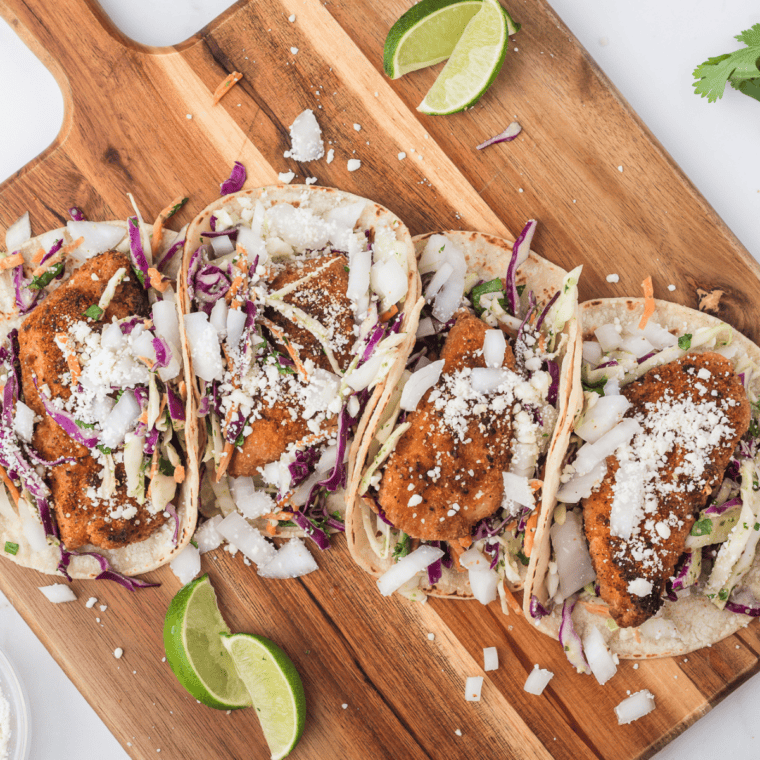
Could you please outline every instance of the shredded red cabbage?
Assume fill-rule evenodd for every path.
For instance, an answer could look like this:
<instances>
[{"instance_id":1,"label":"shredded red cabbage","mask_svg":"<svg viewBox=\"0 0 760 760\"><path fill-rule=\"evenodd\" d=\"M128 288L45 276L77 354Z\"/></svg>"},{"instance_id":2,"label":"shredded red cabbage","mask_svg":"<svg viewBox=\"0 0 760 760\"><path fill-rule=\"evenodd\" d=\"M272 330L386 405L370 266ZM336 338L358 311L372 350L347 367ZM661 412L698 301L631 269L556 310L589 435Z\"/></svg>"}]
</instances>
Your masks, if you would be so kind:
<instances>
[{"instance_id":1,"label":"shredded red cabbage","mask_svg":"<svg viewBox=\"0 0 760 760\"><path fill-rule=\"evenodd\" d=\"M160 431L154 426L148 433L145 438L143 453L147 456L152 456L158 442Z\"/></svg>"},{"instance_id":2,"label":"shredded red cabbage","mask_svg":"<svg viewBox=\"0 0 760 760\"><path fill-rule=\"evenodd\" d=\"M69 216L75 221L87 221L85 216L81 210L77 207L72 207L68 209Z\"/></svg>"},{"instance_id":3,"label":"shredded red cabbage","mask_svg":"<svg viewBox=\"0 0 760 760\"><path fill-rule=\"evenodd\" d=\"M315 446L302 451L298 450L295 456L295 461L291 463L288 467L291 478L291 488L295 488L306 480L314 471L314 469L320 457L320 450Z\"/></svg>"},{"instance_id":4,"label":"shredded red cabbage","mask_svg":"<svg viewBox=\"0 0 760 760\"><path fill-rule=\"evenodd\" d=\"M20 314L25 314L32 310L37 304L40 299L44 297L45 290L42 288L35 290L31 290L29 286L33 280L24 277L23 270L23 265L19 265L13 269L13 275L16 305L19 309Z\"/></svg>"},{"instance_id":5,"label":"shredded red cabbage","mask_svg":"<svg viewBox=\"0 0 760 760\"><path fill-rule=\"evenodd\" d=\"M157 587L161 585L157 583L150 583L139 579L126 576L113 570L110 566L108 560L97 552L84 552L70 551L66 549L61 544L60 548L61 554L61 558L59 562L58 569L70 582L72 579L68 572L68 567L73 556L91 556L95 558L100 566L101 572L95 579L111 580L115 582L131 591L134 591L139 588Z\"/></svg>"},{"instance_id":6,"label":"shredded red cabbage","mask_svg":"<svg viewBox=\"0 0 760 760\"><path fill-rule=\"evenodd\" d=\"M237 192L241 190L247 178L246 171L242 163L235 161L230 177L220 185L220 193L222 196Z\"/></svg>"},{"instance_id":7,"label":"shredded red cabbage","mask_svg":"<svg viewBox=\"0 0 760 760\"><path fill-rule=\"evenodd\" d=\"M437 583L441 580L442 576L442 563L440 558L427 567L428 581L429 585L433 585Z\"/></svg>"},{"instance_id":8,"label":"shredded red cabbage","mask_svg":"<svg viewBox=\"0 0 760 760\"><path fill-rule=\"evenodd\" d=\"M330 548L329 538L325 532L314 525L312 521L307 518L303 512L293 511L293 521L304 531L306 535L314 541L321 550L326 550Z\"/></svg>"},{"instance_id":9,"label":"shredded red cabbage","mask_svg":"<svg viewBox=\"0 0 760 760\"><path fill-rule=\"evenodd\" d=\"M212 214L209 220L209 224L212 231L216 231L216 226L217 218L216 216Z\"/></svg>"},{"instance_id":10,"label":"shredded red cabbage","mask_svg":"<svg viewBox=\"0 0 760 760\"><path fill-rule=\"evenodd\" d=\"M536 595L532 595L529 607L529 613L533 619L538 620L550 614L549 610L541 604Z\"/></svg>"},{"instance_id":11,"label":"shredded red cabbage","mask_svg":"<svg viewBox=\"0 0 760 760\"><path fill-rule=\"evenodd\" d=\"M45 253L40 261L40 266L47 262L53 256L60 251L63 244L63 240L58 238L47 253Z\"/></svg>"},{"instance_id":12,"label":"shredded red cabbage","mask_svg":"<svg viewBox=\"0 0 760 760\"><path fill-rule=\"evenodd\" d=\"M547 360L547 371L550 373L551 381L547 396L547 402L552 405L557 405L560 375L559 368L556 362L552 360Z\"/></svg>"},{"instance_id":13,"label":"shredded red cabbage","mask_svg":"<svg viewBox=\"0 0 760 760\"><path fill-rule=\"evenodd\" d=\"M712 505L703 511L706 514L710 514L721 515L733 507L741 506L743 502L740 496L737 496L727 501L723 504L719 506L717 505Z\"/></svg>"},{"instance_id":14,"label":"shredded red cabbage","mask_svg":"<svg viewBox=\"0 0 760 760\"><path fill-rule=\"evenodd\" d=\"M515 121L510 124L503 132L487 140L476 147L477 150L482 150L492 145L504 142L508 142L513 140L521 133L522 129L521 125Z\"/></svg>"},{"instance_id":15,"label":"shredded red cabbage","mask_svg":"<svg viewBox=\"0 0 760 760\"><path fill-rule=\"evenodd\" d=\"M165 267L183 247L185 240L183 239L174 243L168 250L164 256L156 266L157 271L162 272Z\"/></svg>"},{"instance_id":16,"label":"shredded red cabbage","mask_svg":"<svg viewBox=\"0 0 760 760\"><path fill-rule=\"evenodd\" d=\"M559 297L560 293L559 292L555 293L546 305L540 315L536 323L535 327L536 331L539 331L549 311Z\"/></svg>"},{"instance_id":17,"label":"shredded red cabbage","mask_svg":"<svg viewBox=\"0 0 760 760\"><path fill-rule=\"evenodd\" d=\"M579 672L589 674L591 672L583 653L582 644L580 637L575 630L572 618L572 612L578 600L578 595L575 594L564 600L561 615L561 622L558 635L568 660Z\"/></svg>"},{"instance_id":18,"label":"shredded red cabbage","mask_svg":"<svg viewBox=\"0 0 760 760\"><path fill-rule=\"evenodd\" d=\"M208 396L204 396L201 400L198 407L197 414L198 417L203 417L208 415L210 411L210 400Z\"/></svg>"},{"instance_id":19,"label":"shredded red cabbage","mask_svg":"<svg viewBox=\"0 0 760 760\"><path fill-rule=\"evenodd\" d=\"M156 367L165 368L170 364L172 357L172 350L168 343L164 338L156 336L152 340L152 344L156 354Z\"/></svg>"},{"instance_id":20,"label":"shredded red cabbage","mask_svg":"<svg viewBox=\"0 0 760 760\"><path fill-rule=\"evenodd\" d=\"M48 415L63 429L65 433L74 440L87 448L91 449L98 445L99 441L99 436L79 427L71 414L54 406L51 400L38 386L36 375L32 375L35 387Z\"/></svg>"},{"instance_id":21,"label":"shredded red cabbage","mask_svg":"<svg viewBox=\"0 0 760 760\"><path fill-rule=\"evenodd\" d=\"M171 387L167 385L167 404L172 422L172 426L174 430L183 430L186 419L184 406L181 398Z\"/></svg>"},{"instance_id":22,"label":"shredded red cabbage","mask_svg":"<svg viewBox=\"0 0 760 760\"><path fill-rule=\"evenodd\" d=\"M686 578L693 566L695 556L696 552L685 552L682 556L681 561L674 574L671 585L672 592L678 591L687 587L685 582ZM698 549L697 552L701 553L701 549Z\"/></svg>"},{"instance_id":23,"label":"shredded red cabbage","mask_svg":"<svg viewBox=\"0 0 760 760\"><path fill-rule=\"evenodd\" d=\"M133 267L138 275L141 282L147 290L150 286L150 276L148 272L149 266L142 244L140 229L138 222L137 217L130 217L128 220L128 229L131 255Z\"/></svg>"}]
</instances>

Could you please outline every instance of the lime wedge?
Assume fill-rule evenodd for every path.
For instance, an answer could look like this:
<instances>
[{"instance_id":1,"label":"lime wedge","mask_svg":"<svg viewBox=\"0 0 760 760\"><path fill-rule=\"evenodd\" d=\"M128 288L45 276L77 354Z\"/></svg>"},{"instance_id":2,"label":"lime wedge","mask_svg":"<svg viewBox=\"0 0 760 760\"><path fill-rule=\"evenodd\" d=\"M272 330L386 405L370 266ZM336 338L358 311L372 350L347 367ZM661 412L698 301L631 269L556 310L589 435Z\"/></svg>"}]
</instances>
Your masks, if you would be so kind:
<instances>
[{"instance_id":1,"label":"lime wedge","mask_svg":"<svg viewBox=\"0 0 760 760\"><path fill-rule=\"evenodd\" d=\"M304 689L299 674L287 654L275 643L265 637L249 634L235 634L221 638L233 661L240 677L245 684L258 715L273 760L278 760L289 754L298 742L304 730L306 709Z\"/></svg>"},{"instance_id":2,"label":"lime wedge","mask_svg":"<svg viewBox=\"0 0 760 760\"><path fill-rule=\"evenodd\" d=\"M511 20L497 0L483 0L480 11L473 17L455 47L447 63L417 109L424 113L436 115L455 113L473 105L484 93L492 83L501 69L509 44L508 34Z\"/></svg>"},{"instance_id":3,"label":"lime wedge","mask_svg":"<svg viewBox=\"0 0 760 760\"><path fill-rule=\"evenodd\" d=\"M481 0L421 0L400 17L389 31L385 42L383 63L386 74L392 79L396 79L411 71L430 66L447 59L451 54L469 22L482 6Z\"/></svg>"},{"instance_id":4,"label":"lime wedge","mask_svg":"<svg viewBox=\"0 0 760 760\"><path fill-rule=\"evenodd\" d=\"M211 707L227 710L251 706L251 698L244 683L238 676L233 661L223 643L221 635L231 633L219 611L214 590L206 574L181 589L172 600L166 614L163 635L167 662L183 687L199 701Z\"/></svg>"}]
</instances>

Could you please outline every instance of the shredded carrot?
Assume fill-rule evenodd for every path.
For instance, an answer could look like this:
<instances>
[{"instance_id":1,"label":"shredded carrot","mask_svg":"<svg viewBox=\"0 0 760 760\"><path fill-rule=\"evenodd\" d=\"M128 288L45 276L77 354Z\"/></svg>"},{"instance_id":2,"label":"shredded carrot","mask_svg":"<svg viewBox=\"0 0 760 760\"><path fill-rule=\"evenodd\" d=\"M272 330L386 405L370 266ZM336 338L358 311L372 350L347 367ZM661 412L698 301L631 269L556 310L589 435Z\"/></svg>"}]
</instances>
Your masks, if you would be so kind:
<instances>
[{"instance_id":1,"label":"shredded carrot","mask_svg":"<svg viewBox=\"0 0 760 760\"><path fill-rule=\"evenodd\" d=\"M605 616L609 616L609 607L605 605L593 603L582 600L580 600L581 603L590 613Z\"/></svg>"},{"instance_id":2,"label":"shredded carrot","mask_svg":"<svg viewBox=\"0 0 760 760\"><path fill-rule=\"evenodd\" d=\"M81 237L65 246L44 263L39 265L33 272L33 277L38 277L52 267L60 263L65 257L67 255L81 245L85 237Z\"/></svg>"},{"instance_id":3,"label":"shredded carrot","mask_svg":"<svg viewBox=\"0 0 760 760\"><path fill-rule=\"evenodd\" d=\"M14 255L8 256L0 261L0 269L7 269L14 268L19 265L23 264L23 256L19 253L15 253Z\"/></svg>"},{"instance_id":4,"label":"shredded carrot","mask_svg":"<svg viewBox=\"0 0 760 760\"><path fill-rule=\"evenodd\" d=\"M460 537L458 540L459 544L464 548L469 548L472 544L472 537L470 536L463 536L465 537Z\"/></svg>"},{"instance_id":5,"label":"shredded carrot","mask_svg":"<svg viewBox=\"0 0 760 760\"><path fill-rule=\"evenodd\" d=\"M45 252L44 248L40 247L32 257L31 262L36 265L40 263L46 252Z\"/></svg>"},{"instance_id":6,"label":"shredded carrot","mask_svg":"<svg viewBox=\"0 0 760 760\"><path fill-rule=\"evenodd\" d=\"M383 323L388 321L398 313L398 308L396 304L393 304L386 312L382 313L379 317L379 321Z\"/></svg>"},{"instance_id":7,"label":"shredded carrot","mask_svg":"<svg viewBox=\"0 0 760 760\"><path fill-rule=\"evenodd\" d=\"M297 371L308 381L309 377L307 372L301 361L298 353L295 348L289 342L284 340L284 332L267 318L261 317L258 322L269 329L275 338L282 341L288 353L293 361Z\"/></svg>"},{"instance_id":8,"label":"shredded carrot","mask_svg":"<svg viewBox=\"0 0 760 760\"><path fill-rule=\"evenodd\" d=\"M225 296L225 299L228 304L230 304L233 298L237 293L243 281L242 275L237 275L231 284L231 285Z\"/></svg>"},{"instance_id":9,"label":"shredded carrot","mask_svg":"<svg viewBox=\"0 0 760 760\"><path fill-rule=\"evenodd\" d=\"M0 465L0 477L7 487L11 494L17 507L20 499L20 494L18 489L10 478L7 474L6 470Z\"/></svg>"},{"instance_id":10,"label":"shredded carrot","mask_svg":"<svg viewBox=\"0 0 760 760\"><path fill-rule=\"evenodd\" d=\"M81 245L84 241L84 237L80 236L79 238L68 244L61 249L61 254L66 255L70 253Z\"/></svg>"},{"instance_id":11,"label":"shredded carrot","mask_svg":"<svg viewBox=\"0 0 760 760\"><path fill-rule=\"evenodd\" d=\"M147 491L147 496L151 497L152 487L156 474L158 470L158 456L159 458L158 446L154 451L151 462L151 467L149 472L150 482Z\"/></svg>"},{"instance_id":12,"label":"shredded carrot","mask_svg":"<svg viewBox=\"0 0 760 760\"><path fill-rule=\"evenodd\" d=\"M212 105L217 104L230 90L238 82L243 78L243 74L234 70L221 82L213 94Z\"/></svg>"},{"instance_id":13,"label":"shredded carrot","mask_svg":"<svg viewBox=\"0 0 760 760\"><path fill-rule=\"evenodd\" d=\"M652 279L649 275L642 284L645 302L643 314L638 328L642 331L655 311L655 305Z\"/></svg>"},{"instance_id":14,"label":"shredded carrot","mask_svg":"<svg viewBox=\"0 0 760 760\"><path fill-rule=\"evenodd\" d=\"M524 552L527 557L530 557L533 547L538 518L539 509L535 509L526 522L524 541Z\"/></svg>"},{"instance_id":15,"label":"shredded carrot","mask_svg":"<svg viewBox=\"0 0 760 760\"><path fill-rule=\"evenodd\" d=\"M216 475L216 482L220 482L228 467L231 460L231 456L234 448L234 444L227 441L225 441L224 449L221 457L219 466Z\"/></svg>"},{"instance_id":16,"label":"shredded carrot","mask_svg":"<svg viewBox=\"0 0 760 760\"><path fill-rule=\"evenodd\" d=\"M152 369L154 362L151 361L148 357L142 356L138 356L137 358L145 363L149 369Z\"/></svg>"},{"instance_id":17,"label":"shredded carrot","mask_svg":"<svg viewBox=\"0 0 760 760\"><path fill-rule=\"evenodd\" d=\"M160 292L164 292L169 287L170 281L169 279L165 279L155 268L152 267L148 269L148 273L150 280L150 285Z\"/></svg>"},{"instance_id":18,"label":"shredded carrot","mask_svg":"<svg viewBox=\"0 0 760 760\"><path fill-rule=\"evenodd\" d=\"M267 523L266 527L265 528L266 532L273 537L278 535L278 530L277 526L272 524L273 523Z\"/></svg>"},{"instance_id":19,"label":"shredded carrot","mask_svg":"<svg viewBox=\"0 0 760 760\"><path fill-rule=\"evenodd\" d=\"M73 351L69 350L65 350L65 358L73 380L75 383L81 375L81 367L76 356ZM55 339L67 349L68 349L68 335L65 333L57 333Z\"/></svg>"},{"instance_id":20,"label":"shredded carrot","mask_svg":"<svg viewBox=\"0 0 760 760\"><path fill-rule=\"evenodd\" d=\"M179 210L187 202L188 197L178 196L165 208L159 214L154 223L151 240L151 248L155 257L159 253L163 239L164 225L167 219Z\"/></svg>"},{"instance_id":21,"label":"shredded carrot","mask_svg":"<svg viewBox=\"0 0 760 760\"><path fill-rule=\"evenodd\" d=\"M546 337L542 332L539 336L539 348L542 352L545 348L546 342Z\"/></svg>"},{"instance_id":22,"label":"shredded carrot","mask_svg":"<svg viewBox=\"0 0 760 760\"><path fill-rule=\"evenodd\" d=\"M148 418L148 414L147 407L141 414L138 420L140 422L147 425Z\"/></svg>"},{"instance_id":23,"label":"shredded carrot","mask_svg":"<svg viewBox=\"0 0 760 760\"><path fill-rule=\"evenodd\" d=\"M641 637L640 632L638 628L634 628L634 636L637 642L637 643L641 643Z\"/></svg>"},{"instance_id":24,"label":"shredded carrot","mask_svg":"<svg viewBox=\"0 0 760 760\"><path fill-rule=\"evenodd\" d=\"M272 512L262 515L262 518L269 520L286 521L290 520L293 516L292 512L285 510L276 513Z\"/></svg>"},{"instance_id":25,"label":"shredded carrot","mask_svg":"<svg viewBox=\"0 0 760 760\"><path fill-rule=\"evenodd\" d=\"M183 380L179 382L178 388L179 394L184 401L186 398L186 392L187 388L186 384L184 380Z\"/></svg>"},{"instance_id":26,"label":"shredded carrot","mask_svg":"<svg viewBox=\"0 0 760 760\"><path fill-rule=\"evenodd\" d=\"M504 595L508 605L517 615L522 615L522 610L521 606L515 597L513 593L509 588L505 582L503 585L504 591Z\"/></svg>"},{"instance_id":27,"label":"shredded carrot","mask_svg":"<svg viewBox=\"0 0 760 760\"><path fill-rule=\"evenodd\" d=\"M541 489L542 485L543 485L543 481L538 479L534 479L528 482L531 488L534 492L536 492Z\"/></svg>"},{"instance_id":28,"label":"shredded carrot","mask_svg":"<svg viewBox=\"0 0 760 760\"><path fill-rule=\"evenodd\" d=\"M173 478L174 477L175 482L180 483L184 482L185 476L185 469L183 465L179 465L175 467Z\"/></svg>"}]
</instances>

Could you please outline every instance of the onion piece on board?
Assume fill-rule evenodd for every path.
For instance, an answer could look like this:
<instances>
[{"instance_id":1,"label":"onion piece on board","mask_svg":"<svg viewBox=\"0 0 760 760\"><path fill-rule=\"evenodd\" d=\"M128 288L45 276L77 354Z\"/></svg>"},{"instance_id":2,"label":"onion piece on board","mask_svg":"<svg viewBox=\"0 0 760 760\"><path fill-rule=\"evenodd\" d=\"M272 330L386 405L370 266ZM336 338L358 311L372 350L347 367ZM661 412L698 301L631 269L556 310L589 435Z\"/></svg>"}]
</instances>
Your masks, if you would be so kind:
<instances>
[{"instance_id":1,"label":"onion piece on board","mask_svg":"<svg viewBox=\"0 0 760 760\"><path fill-rule=\"evenodd\" d=\"M76 601L77 597L70 587L64 584L57 583L47 586L37 587L44 594L49 601L53 603L62 603Z\"/></svg>"},{"instance_id":2,"label":"onion piece on board","mask_svg":"<svg viewBox=\"0 0 760 760\"><path fill-rule=\"evenodd\" d=\"M200 572L201 568L200 551L189 542L185 547L170 563L170 568L184 586L191 582Z\"/></svg>"},{"instance_id":3,"label":"onion piece on board","mask_svg":"<svg viewBox=\"0 0 760 760\"><path fill-rule=\"evenodd\" d=\"M631 696L624 700L614 708L617 716L619 725L624 725L637 720L655 709L655 699L653 694L649 690L645 689L631 695Z\"/></svg>"},{"instance_id":4,"label":"onion piece on board","mask_svg":"<svg viewBox=\"0 0 760 760\"><path fill-rule=\"evenodd\" d=\"M547 685L554 675L552 671L542 669L536 664L528 676L523 688L525 692L535 695L541 695Z\"/></svg>"},{"instance_id":5,"label":"onion piece on board","mask_svg":"<svg viewBox=\"0 0 760 760\"><path fill-rule=\"evenodd\" d=\"M582 639L584 654L593 674L600 685L604 685L617 671L617 666L607 646L600 630L592 624L587 629Z\"/></svg>"},{"instance_id":6,"label":"onion piece on board","mask_svg":"<svg viewBox=\"0 0 760 760\"><path fill-rule=\"evenodd\" d=\"M300 577L319 569L314 558L301 539L296 537L283 544L274 557L264 565L260 565L257 572L261 576L266 578L283 579Z\"/></svg>"},{"instance_id":7,"label":"onion piece on board","mask_svg":"<svg viewBox=\"0 0 760 760\"><path fill-rule=\"evenodd\" d=\"M414 577L417 573L427 569L427 567L444 555L444 551L429 545L422 545L395 564L377 579L377 585L382 595L388 596Z\"/></svg>"}]
</instances>

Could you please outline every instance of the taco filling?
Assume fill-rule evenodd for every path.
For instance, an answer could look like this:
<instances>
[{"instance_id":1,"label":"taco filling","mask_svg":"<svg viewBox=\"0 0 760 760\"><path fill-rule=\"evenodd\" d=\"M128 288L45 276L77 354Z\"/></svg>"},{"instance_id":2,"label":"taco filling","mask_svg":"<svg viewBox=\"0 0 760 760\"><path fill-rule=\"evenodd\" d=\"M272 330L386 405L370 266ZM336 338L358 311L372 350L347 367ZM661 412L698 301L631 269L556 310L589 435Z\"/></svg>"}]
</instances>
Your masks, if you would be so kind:
<instances>
[{"instance_id":1,"label":"taco filling","mask_svg":"<svg viewBox=\"0 0 760 760\"><path fill-rule=\"evenodd\" d=\"M760 410L756 398L759 365L734 339L732 328L714 319L711 326L666 325L668 304L660 304L653 320L631 307L608 307L617 317L584 335L582 374L585 404L575 423L551 528L551 562L542 588L549 602L534 596L531 610L537 620L562 605L565 637L573 637L573 607L593 612L618 651L627 651L625 642L649 637L666 651L705 645L709 632L693 633L700 615L709 625L701 610L686 621L677 616L679 605L699 599L732 612L760 614L760 601L749 585L760 528L756 491ZM585 321L592 321L595 304L604 309L602 301L582 306Z\"/></svg>"},{"instance_id":2,"label":"taco filling","mask_svg":"<svg viewBox=\"0 0 760 760\"><path fill-rule=\"evenodd\" d=\"M403 341L404 304L408 290L411 241L402 225L390 213L362 199L328 190L287 188L246 192L225 198L222 206L198 218L200 246L191 252L187 268L187 292L192 312L185 317L185 328L200 391L199 414L205 418L207 441L205 446L204 511L211 518L201 530L205 548L220 544L224 537L240 548L241 530L257 550L242 552L262 567L275 553L258 531L270 535L308 535L322 550L329 547L328 533L344 530L345 507L341 492L347 483L350 446L371 394L397 359L397 349Z\"/></svg>"},{"instance_id":3,"label":"taco filling","mask_svg":"<svg viewBox=\"0 0 760 760\"><path fill-rule=\"evenodd\" d=\"M16 509L4 497L2 513L3 534L17 536L21 548L14 555L18 561L47 570L110 578L132 589L142 584L118 573L148 570L179 545L180 521L178 491L185 479L184 410L179 391L182 367L176 304L167 281L154 269L157 291L141 270L139 252L147 270L143 235L135 218L133 235L120 223L88 223L95 234L121 240L130 253L111 250L101 253L79 250L85 238L61 246L69 235L63 231L47 253L43 245L31 258L33 265L50 258L51 251L78 253L69 260L59 255L60 267L47 279L36 269L31 280L24 275L25 260L15 270L18 317L9 318L20 325L9 332L0 354L4 378L0 473Z\"/></svg>"},{"instance_id":4,"label":"taco filling","mask_svg":"<svg viewBox=\"0 0 760 760\"><path fill-rule=\"evenodd\" d=\"M531 553L542 490L546 456L558 417L560 364L567 347L563 317L576 294L577 271L567 276L561 292L546 294L544 303L538 303L530 282L516 285L516 272L528 254L527 230L514 245L506 276L484 281L468 273L464 251L453 237L430 235L422 246L420 265L427 302L422 309L416 344L391 404L377 430L358 493L368 508L364 513L364 529L377 558L399 561L421 546L430 545L442 551L400 591L414 596L420 588L450 595L473 595L485 604L506 593L504 580L513 588L522 584Z\"/></svg>"}]
</instances>

